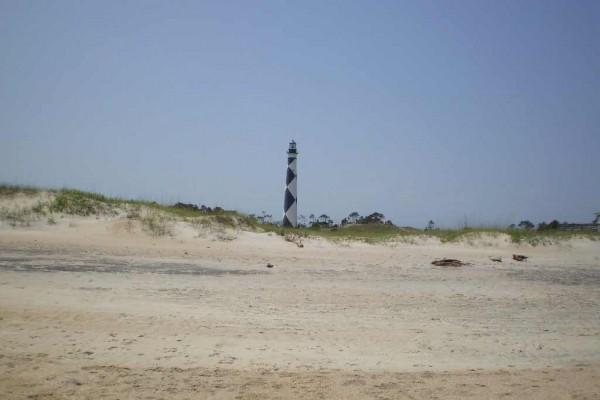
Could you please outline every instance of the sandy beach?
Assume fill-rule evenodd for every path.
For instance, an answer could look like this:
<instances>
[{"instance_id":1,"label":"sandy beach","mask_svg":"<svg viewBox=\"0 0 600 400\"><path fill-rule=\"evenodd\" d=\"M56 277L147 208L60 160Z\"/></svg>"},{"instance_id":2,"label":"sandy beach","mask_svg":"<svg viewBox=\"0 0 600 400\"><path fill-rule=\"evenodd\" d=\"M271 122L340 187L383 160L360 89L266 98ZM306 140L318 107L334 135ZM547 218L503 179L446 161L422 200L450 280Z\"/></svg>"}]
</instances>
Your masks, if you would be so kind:
<instances>
[{"instance_id":1,"label":"sandy beach","mask_svg":"<svg viewBox=\"0 0 600 400\"><path fill-rule=\"evenodd\" d=\"M600 36L600 0L502 1L271 1L0 0L0 400L295 400L507 400L600 400Z\"/></svg>"},{"instance_id":2,"label":"sandy beach","mask_svg":"<svg viewBox=\"0 0 600 400\"><path fill-rule=\"evenodd\" d=\"M156 238L143 233L135 220L68 217L53 225L0 229L0 391L6 399L163 399L317 399L455 399L476 398L557 399L600 399L600 242L579 238L547 246L515 245L505 236L482 237L450 244L422 239L395 241L375 245L357 242L329 242L323 239L305 239L303 249L272 233L228 231L226 235L176 225L173 236ZM430 261L443 257L458 258L470 264L462 267L436 267ZM513 252L531 257L524 263L511 260ZM502 257L503 263L491 262L490 257Z\"/></svg>"}]
</instances>

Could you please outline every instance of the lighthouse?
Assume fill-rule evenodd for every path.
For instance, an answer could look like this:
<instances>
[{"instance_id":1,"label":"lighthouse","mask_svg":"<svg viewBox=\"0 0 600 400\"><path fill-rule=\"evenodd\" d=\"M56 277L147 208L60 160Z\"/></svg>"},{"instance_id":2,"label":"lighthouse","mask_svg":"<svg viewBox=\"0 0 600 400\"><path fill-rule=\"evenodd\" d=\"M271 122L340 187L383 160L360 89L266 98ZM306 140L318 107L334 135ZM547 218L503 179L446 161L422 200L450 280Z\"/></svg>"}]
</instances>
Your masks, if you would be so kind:
<instances>
[{"instance_id":1,"label":"lighthouse","mask_svg":"<svg viewBox=\"0 0 600 400\"><path fill-rule=\"evenodd\" d=\"M297 227L297 152L296 143L293 139L289 144L288 155L288 164L286 178L286 187L284 201L284 207L283 226L293 227Z\"/></svg>"}]
</instances>

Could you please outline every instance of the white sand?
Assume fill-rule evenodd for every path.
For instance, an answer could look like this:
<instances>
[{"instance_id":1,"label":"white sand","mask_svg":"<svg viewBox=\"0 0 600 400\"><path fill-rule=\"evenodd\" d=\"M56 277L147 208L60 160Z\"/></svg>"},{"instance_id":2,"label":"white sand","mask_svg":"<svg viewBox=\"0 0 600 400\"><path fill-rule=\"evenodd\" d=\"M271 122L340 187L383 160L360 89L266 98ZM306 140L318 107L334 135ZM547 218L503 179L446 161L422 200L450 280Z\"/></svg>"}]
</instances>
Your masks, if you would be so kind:
<instances>
[{"instance_id":1,"label":"white sand","mask_svg":"<svg viewBox=\"0 0 600 400\"><path fill-rule=\"evenodd\" d=\"M182 225L173 226L175 237L154 238L142 233L137 222L120 219L64 218L55 225L0 229L0 390L5 398L357 398L600 398L600 243L584 239L542 247L516 246L505 237L487 237L443 245L434 240L417 240L377 245L358 243L335 244L322 240L305 240L303 249L271 233L201 231ZM432 267L431 260L442 257L458 258L473 264L458 268ZM513 252L531 256L527 263L509 260ZM504 263L490 262L489 257L503 256Z\"/></svg>"}]
</instances>

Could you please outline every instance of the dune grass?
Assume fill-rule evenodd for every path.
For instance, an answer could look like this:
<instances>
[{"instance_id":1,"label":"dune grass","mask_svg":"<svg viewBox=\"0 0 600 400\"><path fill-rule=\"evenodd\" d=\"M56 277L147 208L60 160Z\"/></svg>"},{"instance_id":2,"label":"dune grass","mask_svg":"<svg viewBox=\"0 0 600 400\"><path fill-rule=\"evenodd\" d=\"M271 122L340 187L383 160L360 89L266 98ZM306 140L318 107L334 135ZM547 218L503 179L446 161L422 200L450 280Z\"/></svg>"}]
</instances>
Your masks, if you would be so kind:
<instances>
[{"instance_id":1,"label":"dune grass","mask_svg":"<svg viewBox=\"0 0 600 400\"><path fill-rule=\"evenodd\" d=\"M129 209L135 218L141 208L145 208L155 213L163 213L174 218L185 220L209 217L217 223L227 226L235 226L240 221L244 224L250 226L256 226L256 222L251 218L235 211L205 211L160 204L156 202L109 197L99 194L69 189L54 191L56 196L50 207L51 211L84 216L101 213L113 209Z\"/></svg>"},{"instance_id":2,"label":"dune grass","mask_svg":"<svg viewBox=\"0 0 600 400\"><path fill-rule=\"evenodd\" d=\"M38 219L34 212L30 209L19 209L13 210L5 208L0 208L0 220L5 221L12 227L23 226L29 226L30 224Z\"/></svg>"},{"instance_id":3,"label":"dune grass","mask_svg":"<svg viewBox=\"0 0 600 400\"><path fill-rule=\"evenodd\" d=\"M87 216L92 214L96 214L107 211L112 203L112 201L103 195L90 193L74 190L65 189L61 191L55 192L55 197L49 208L51 212L56 212L74 215Z\"/></svg>"},{"instance_id":4,"label":"dune grass","mask_svg":"<svg viewBox=\"0 0 600 400\"><path fill-rule=\"evenodd\" d=\"M411 228L406 228L384 225L357 225L332 228L319 229L283 227L271 225L261 225L265 231L274 232L282 236L289 235L296 235L302 237L312 237L323 238L335 241L360 241L373 244L394 241L408 241L421 238L436 238L443 243L450 243L474 239L484 236L491 236L508 235L513 243L529 244L534 246L555 243L579 237L584 237L594 240L600 240L600 232L546 230L544 231L489 227L449 229L422 230Z\"/></svg>"},{"instance_id":5,"label":"dune grass","mask_svg":"<svg viewBox=\"0 0 600 400\"><path fill-rule=\"evenodd\" d=\"M572 231L550 230L531 230L507 229L506 232L510 235L513 242L516 243L527 243L533 245L542 245L555 243L571 239L584 237L593 240L600 240L600 232L586 231Z\"/></svg>"},{"instance_id":6,"label":"dune grass","mask_svg":"<svg viewBox=\"0 0 600 400\"><path fill-rule=\"evenodd\" d=\"M55 221L52 214L59 214L85 216L96 215L114 215L124 212L128 218L140 220L143 230L149 234L159 236L172 234L171 224L175 221L183 221L200 228L209 226L254 231L259 230L275 233L284 237L296 237L300 238L315 237L327 239L335 242L360 241L367 243L382 243L395 240L406 241L422 238L437 238L442 244L486 236L508 235L513 243L526 243L532 245L541 245L559 242L577 237L586 237L592 240L600 240L600 232L513 229L497 227L422 230L413 228L379 224L355 224L330 228L315 229L302 227L295 228L278 226L271 224L258 224L256 219L238 212L219 209L209 211L196 208L161 204L151 201L124 199L73 189L48 190L52 199L45 202L40 201L29 208L9 209L0 209L0 220L6 221L12 226L26 226L44 216L50 214L48 221ZM38 196L44 191L34 187L0 184L0 198L14 198L21 195L26 196Z\"/></svg>"},{"instance_id":7,"label":"dune grass","mask_svg":"<svg viewBox=\"0 0 600 400\"><path fill-rule=\"evenodd\" d=\"M40 189L33 187L16 185L4 184L0 184L0 197L13 197L20 194L25 195L34 195L40 193L41 191Z\"/></svg>"},{"instance_id":8,"label":"dune grass","mask_svg":"<svg viewBox=\"0 0 600 400\"><path fill-rule=\"evenodd\" d=\"M140 218L142 230L146 233L152 236L164 236L172 234L172 227L170 222L165 216L158 213L154 213Z\"/></svg>"},{"instance_id":9,"label":"dune grass","mask_svg":"<svg viewBox=\"0 0 600 400\"><path fill-rule=\"evenodd\" d=\"M204 210L160 204L156 202L117 198L95 193L72 189L53 189L47 191L50 199L44 202L40 201L32 207L20 207L16 209L0 208L0 220L6 221L12 226L29 226L31 222L38 220L41 216L52 215L47 219L55 224L54 214L83 216L98 215L112 215L125 214L128 218L140 221L145 232L155 236L162 236L171 234L171 222L176 221L184 221L197 226L206 225L213 225L228 228L238 228L250 230L255 230L258 224L255 219L237 212L219 209L213 210ZM28 196L39 195L45 191L36 188L12 185L0 184L0 198L12 199L19 195Z\"/></svg>"}]
</instances>

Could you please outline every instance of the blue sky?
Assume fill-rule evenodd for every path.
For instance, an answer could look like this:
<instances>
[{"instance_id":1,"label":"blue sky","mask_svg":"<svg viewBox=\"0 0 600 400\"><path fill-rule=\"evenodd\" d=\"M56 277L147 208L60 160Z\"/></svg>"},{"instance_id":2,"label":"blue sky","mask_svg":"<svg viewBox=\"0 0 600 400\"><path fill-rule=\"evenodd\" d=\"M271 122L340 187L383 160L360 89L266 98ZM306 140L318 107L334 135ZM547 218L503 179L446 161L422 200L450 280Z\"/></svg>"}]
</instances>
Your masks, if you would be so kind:
<instances>
[{"instance_id":1,"label":"blue sky","mask_svg":"<svg viewBox=\"0 0 600 400\"><path fill-rule=\"evenodd\" d=\"M600 209L599 158L600 134L600 1L307 1L0 1L0 182L87 189L117 196L216 205L249 213L267 212L282 217L287 143L295 138L299 151L299 214L326 213L338 220L356 210L362 215L378 210L397 224L423 227L430 218L445 227L464 223L505 225L522 220L590 221Z\"/></svg>"}]
</instances>

